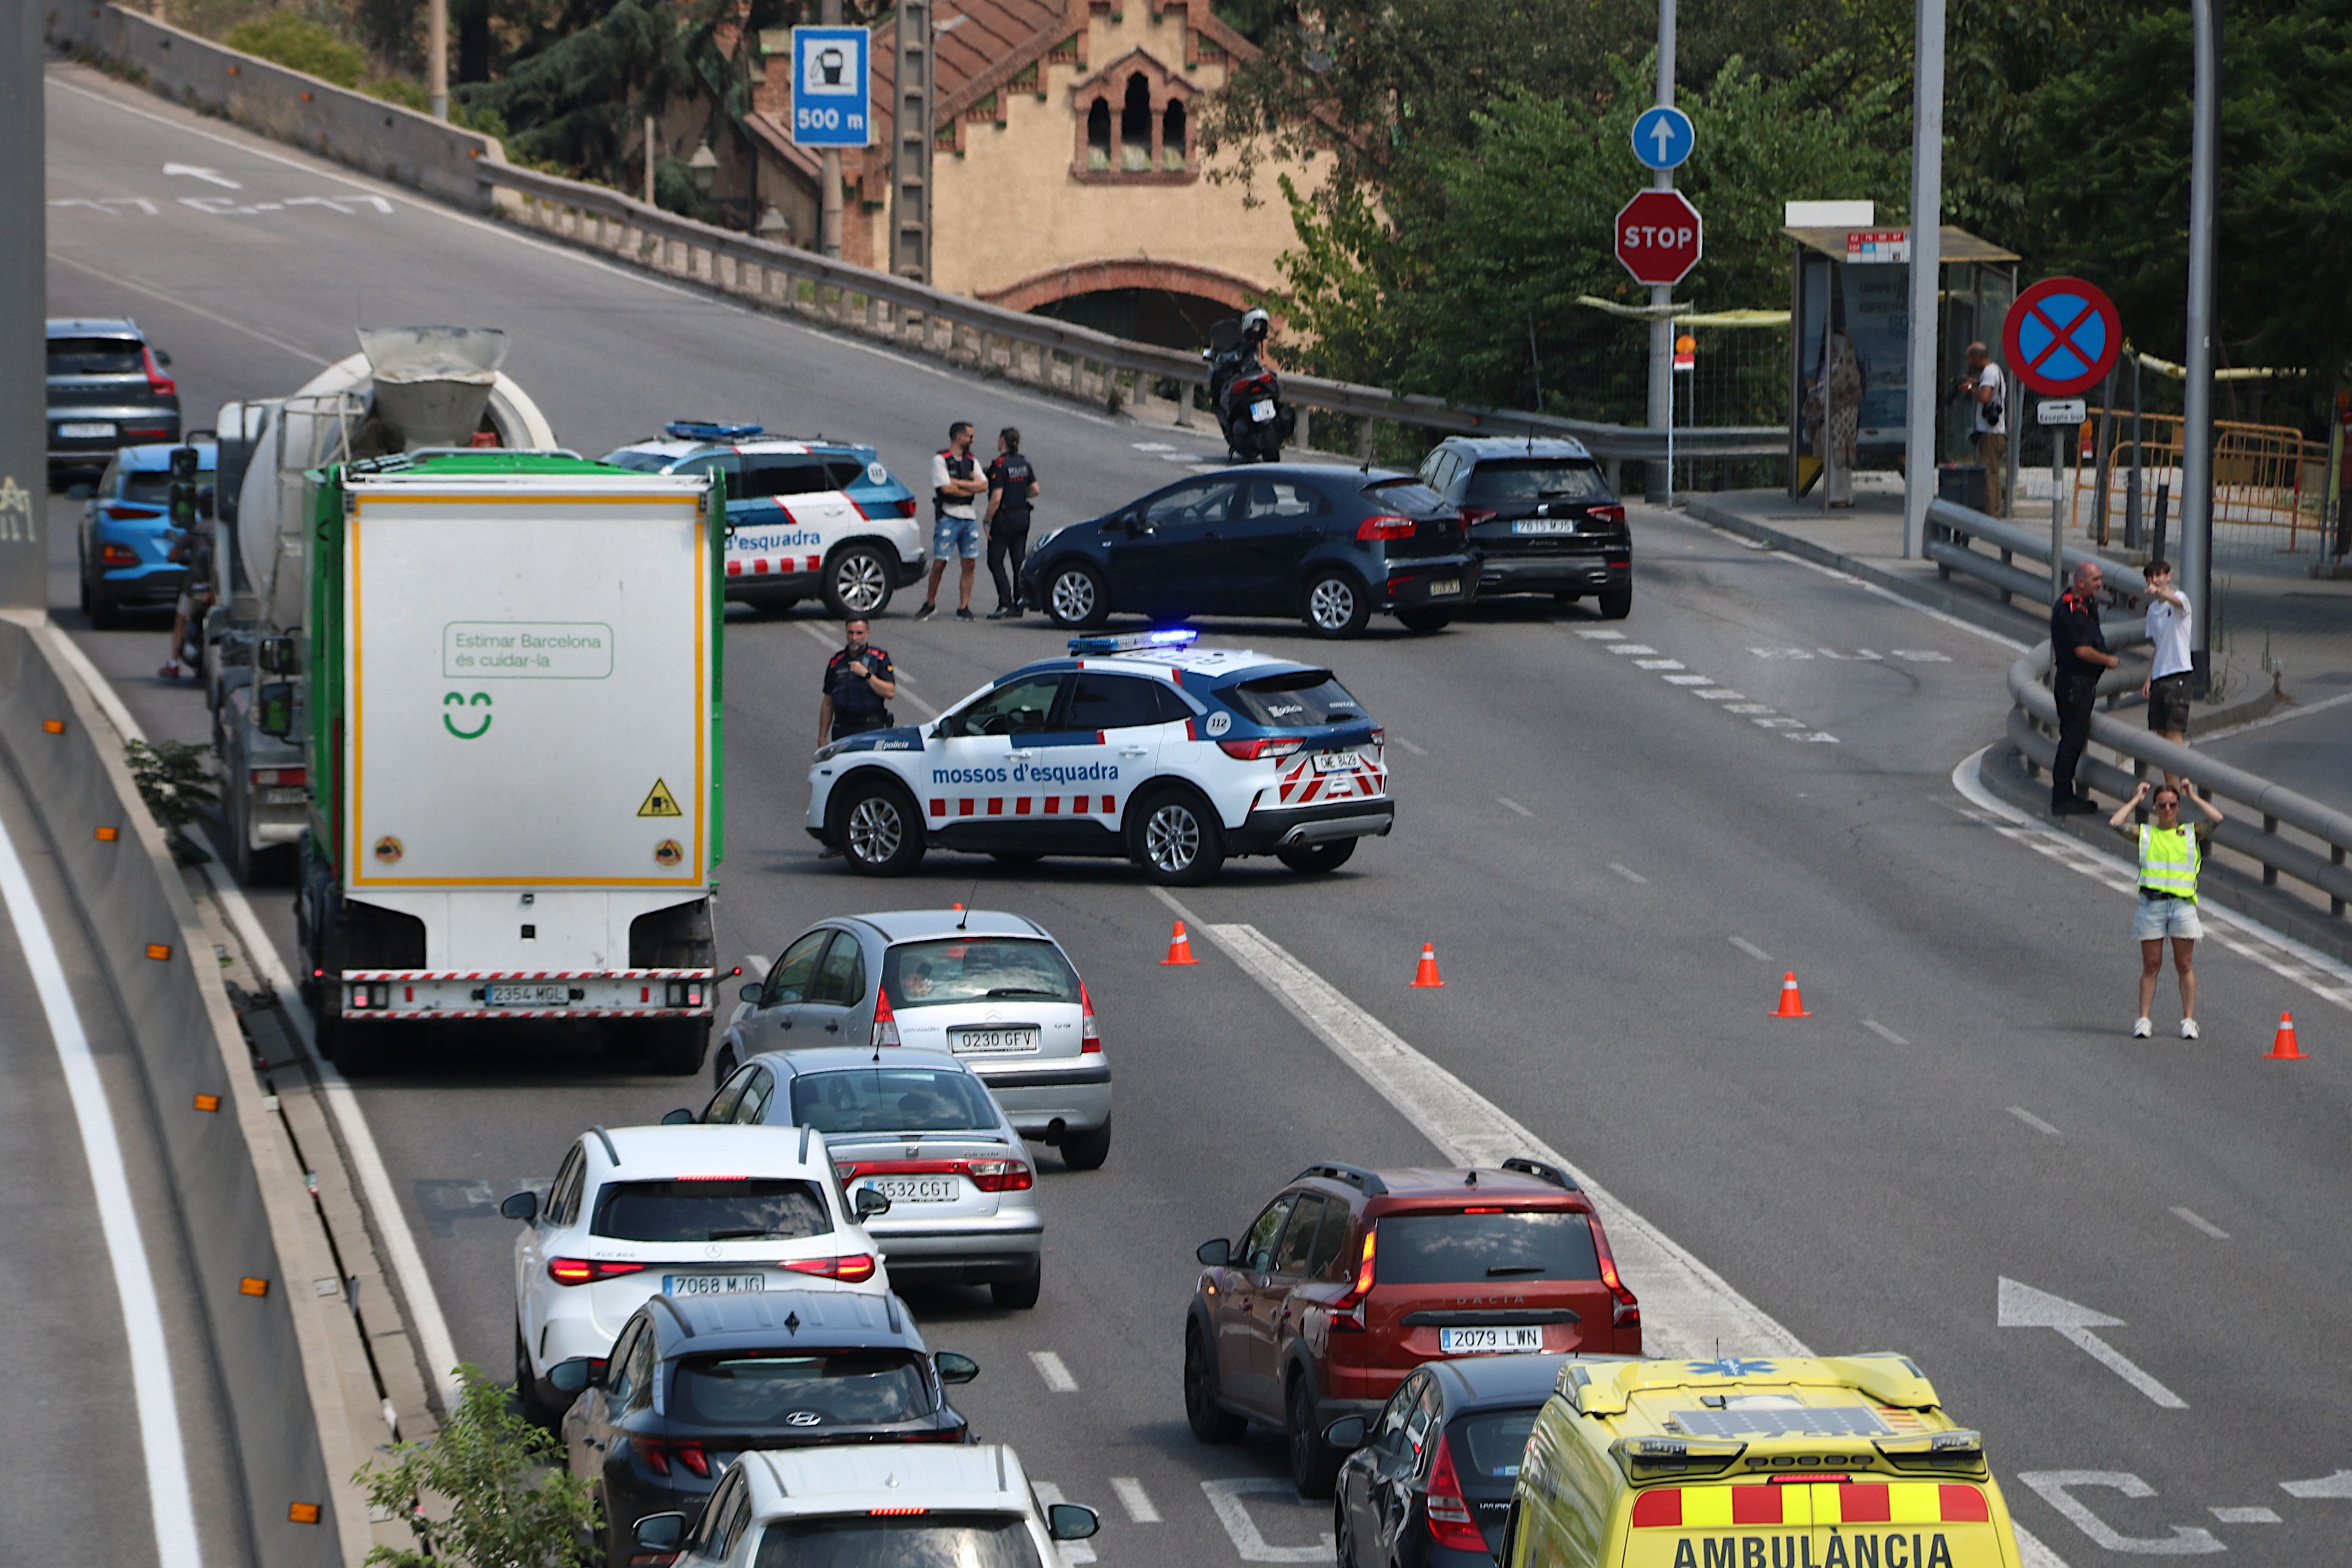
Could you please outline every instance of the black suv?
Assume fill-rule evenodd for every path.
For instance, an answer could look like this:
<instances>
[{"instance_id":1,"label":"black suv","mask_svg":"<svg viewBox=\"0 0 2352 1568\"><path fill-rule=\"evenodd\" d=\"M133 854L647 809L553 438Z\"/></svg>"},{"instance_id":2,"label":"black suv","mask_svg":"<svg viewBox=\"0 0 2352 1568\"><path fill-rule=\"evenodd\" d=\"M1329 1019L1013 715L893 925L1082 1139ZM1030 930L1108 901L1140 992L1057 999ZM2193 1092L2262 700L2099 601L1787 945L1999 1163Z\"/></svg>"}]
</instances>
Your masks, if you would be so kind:
<instances>
[{"instance_id":1,"label":"black suv","mask_svg":"<svg viewBox=\"0 0 2352 1568\"><path fill-rule=\"evenodd\" d=\"M175 382L163 373L171 356L150 346L138 324L128 319L50 318L47 322L47 466L51 481L96 476L123 445L177 442L181 435L181 410Z\"/></svg>"},{"instance_id":2,"label":"black suv","mask_svg":"<svg viewBox=\"0 0 2352 1568\"><path fill-rule=\"evenodd\" d=\"M1549 593L1565 604L1593 595L1602 618L1618 619L1629 615L1632 600L1632 551L1626 515L1596 462L1581 443L1566 438L1531 439L1449 437L1430 453L1420 469L1421 481L1459 510L1470 544L1480 552L1479 595Z\"/></svg>"},{"instance_id":3,"label":"black suv","mask_svg":"<svg viewBox=\"0 0 2352 1568\"><path fill-rule=\"evenodd\" d=\"M978 1363L953 1352L930 1353L899 1298L847 1291L782 1290L684 1298L656 1295L624 1325L608 1359L576 1358L549 1369L559 1393L583 1393L561 1421L569 1469L597 1494L607 1534L599 1545L609 1568L630 1568L636 1520L666 1511L698 1512L725 1468L744 1450L850 1443L971 1440L968 1421L946 1402L944 1386L971 1381Z\"/></svg>"}]
</instances>

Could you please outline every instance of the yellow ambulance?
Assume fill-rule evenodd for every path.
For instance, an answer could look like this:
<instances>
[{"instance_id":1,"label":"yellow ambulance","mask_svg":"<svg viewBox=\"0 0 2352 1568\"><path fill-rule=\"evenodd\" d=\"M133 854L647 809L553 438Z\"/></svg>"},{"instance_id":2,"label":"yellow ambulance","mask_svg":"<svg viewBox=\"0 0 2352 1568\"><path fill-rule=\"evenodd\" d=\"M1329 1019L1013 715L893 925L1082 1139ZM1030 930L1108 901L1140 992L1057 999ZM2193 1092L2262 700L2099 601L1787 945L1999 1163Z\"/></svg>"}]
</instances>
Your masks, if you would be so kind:
<instances>
[{"instance_id":1,"label":"yellow ambulance","mask_svg":"<svg viewBox=\"0 0 2352 1568\"><path fill-rule=\"evenodd\" d=\"M1528 1439L1502 1539L1501 1568L2021 1568L2011 1520L1976 1432L1956 1426L1919 1368L1900 1354L1700 1361L1573 1361L1564 1366Z\"/></svg>"}]
</instances>

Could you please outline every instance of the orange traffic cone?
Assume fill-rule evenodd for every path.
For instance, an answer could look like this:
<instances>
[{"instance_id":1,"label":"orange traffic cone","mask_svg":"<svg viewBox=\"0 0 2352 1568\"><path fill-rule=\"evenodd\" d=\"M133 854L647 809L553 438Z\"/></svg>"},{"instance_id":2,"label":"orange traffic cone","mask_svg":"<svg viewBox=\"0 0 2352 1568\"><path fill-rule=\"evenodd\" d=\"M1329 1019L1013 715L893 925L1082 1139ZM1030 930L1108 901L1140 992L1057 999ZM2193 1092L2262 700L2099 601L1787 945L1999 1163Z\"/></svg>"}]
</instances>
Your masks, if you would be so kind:
<instances>
[{"instance_id":1,"label":"orange traffic cone","mask_svg":"<svg viewBox=\"0 0 2352 1568\"><path fill-rule=\"evenodd\" d=\"M1792 972L1784 972L1784 980L1777 1009L1769 1016L1780 1018L1798 1018L1811 1016L1803 1005L1801 992Z\"/></svg>"},{"instance_id":2,"label":"orange traffic cone","mask_svg":"<svg viewBox=\"0 0 2352 1568\"><path fill-rule=\"evenodd\" d=\"M1433 943L1425 943L1423 952L1419 961L1414 979L1410 983L1412 987L1442 987L1444 984L1440 974L1434 956Z\"/></svg>"},{"instance_id":3,"label":"orange traffic cone","mask_svg":"<svg viewBox=\"0 0 2352 1568\"><path fill-rule=\"evenodd\" d=\"M2273 1044L2265 1059L2293 1060L2307 1059L2305 1054L2300 1050L2291 1014L2283 1011L2274 1037Z\"/></svg>"},{"instance_id":4,"label":"orange traffic cone","mask_svg":"<svg viewBox=\"0 0 2352 1568\"><path fill-rule=\"evenodd\" d=\"M1192 954L1183 922L1180 920L1174 923L1167 956L1161 962L1162 966L1176 965L1193 965L1197 962Z\"/></svg>"}]
</instances>

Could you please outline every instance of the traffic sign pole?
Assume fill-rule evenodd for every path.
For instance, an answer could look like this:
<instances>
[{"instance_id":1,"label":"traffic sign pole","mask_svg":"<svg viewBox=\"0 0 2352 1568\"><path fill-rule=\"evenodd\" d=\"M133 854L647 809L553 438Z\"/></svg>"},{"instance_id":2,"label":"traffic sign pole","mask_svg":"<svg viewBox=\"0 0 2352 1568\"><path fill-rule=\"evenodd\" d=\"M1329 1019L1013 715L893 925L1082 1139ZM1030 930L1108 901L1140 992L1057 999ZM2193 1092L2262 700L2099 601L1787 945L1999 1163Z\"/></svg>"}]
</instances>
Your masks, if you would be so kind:
<instances>
[{"instance_id":1,"label":"traffic sign pole","mask_svg":"<svg viewBox=\"0 0 2352 1568\"><path fill-rule=\"evenodd\" d=\"M825 258L838 260L842 258L843 228L841 151L835 146L821 151L820 252ZM842 0L822 0L821 25L828 26L842 26Z\"/></svg>"},{"instance_id":2,"label":"traffic sign pole","mask_svg":"<svg viewBox=\"0 0 2352 1568\"><path fill-rule=\"evenodd\" d=\"M2211 336L2215 247L2214 192L2216 177L2221 33L2218 0L2191 0L2193 32L2193 103L2184 390L2180 583L2191 602L2192 689L2200 700L2209 692L2210 669L2213 360Z\"/></svg>"},{"instance_id":3,"label":"traffic sign pole","mask_svg":"<svg viewBox=\"0 0 2352 1568\"><path fill-rule=\"evenodd\" d=\"M1927 505L1936 495L1939 456L1937 378L1939 324L1941 162L1944 114L1945 0L1916 0L1913 169L1910 215L1904 553L1907 559L1924 555Z\"/></svg>"},{"instance_id":4,"label":"traffic sign pole","mask_svg":"<svg viewBox=\"0 0 2352 1568\"><path fill-rule=\"evenodd\" d=\"M1652 285L1648 384L1648 425L1672 432L1672 364L1673 327L1667 308L1671 305L1673 283ZM1659 108L1675 107L1676 0L1659 0L1656 103ZM1654 465L1645 479L1645 500L1664 506L1671 498L1671 462L1661 471ZM1653 190L1666 191L1675 189L1672 170L1660 169L1654 174Z\"/></svg>"}]
</instances>

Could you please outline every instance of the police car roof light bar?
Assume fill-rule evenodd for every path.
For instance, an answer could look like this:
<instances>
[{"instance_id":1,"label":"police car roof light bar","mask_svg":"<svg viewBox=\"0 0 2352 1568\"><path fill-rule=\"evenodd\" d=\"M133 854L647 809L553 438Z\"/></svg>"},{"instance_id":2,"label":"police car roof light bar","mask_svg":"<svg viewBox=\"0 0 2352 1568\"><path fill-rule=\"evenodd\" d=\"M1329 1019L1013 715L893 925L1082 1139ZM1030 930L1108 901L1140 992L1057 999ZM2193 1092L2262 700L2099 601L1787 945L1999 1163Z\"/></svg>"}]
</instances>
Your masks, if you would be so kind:
<instances>
[{"instance_id":1,"label":"police car roof light bar","mask_svg":"<svg viewBox=\"0 0 2352 1568\"><path fill-rule=\"evenodd\" d=\"M675 420L665 426L666 434L673 439L722 441L757 437L764 434L764 426L751 423L725 424L701 420Z\"/></svg>"},{"instance_id":2,"label":"police car roof light bar","mask_svg":"<svg viewBox=\"0 0 2352 1568\"><path fill-rule=\"evenodd\" d=\"M1068 649L1073 655L1129 651L1143 648L1188 646L1197 639L1199 633L1194 627L1160 628L1146 633L1074 637L1068 641Z\"/></svg>"}]
</instances>

